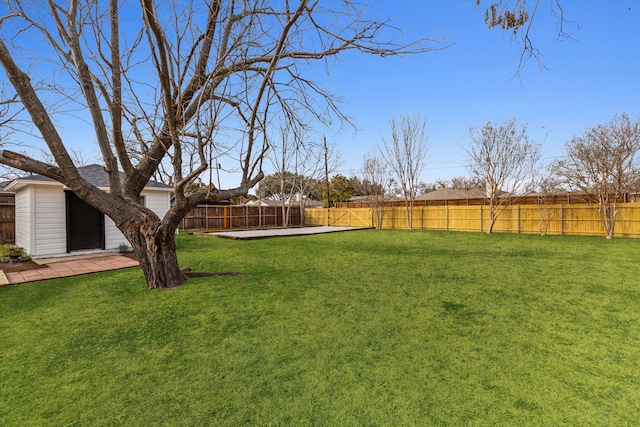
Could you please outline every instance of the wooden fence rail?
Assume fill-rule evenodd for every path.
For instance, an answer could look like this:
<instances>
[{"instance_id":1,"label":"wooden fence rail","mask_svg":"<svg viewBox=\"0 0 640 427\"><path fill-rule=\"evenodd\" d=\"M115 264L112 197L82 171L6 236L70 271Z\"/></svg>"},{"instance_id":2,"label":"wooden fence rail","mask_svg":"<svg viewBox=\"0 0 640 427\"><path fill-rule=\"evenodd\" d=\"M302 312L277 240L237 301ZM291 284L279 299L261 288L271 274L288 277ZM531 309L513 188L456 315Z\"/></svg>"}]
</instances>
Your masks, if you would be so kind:
<instances>
[{"instance_id":1,"label":"wooden fence rail","mask_svg":"<svg viewBox=\"0 0 640 427\"><path fill-rule=\"evenodd\" d=\"M604 236L604 230L596 211L585 204L557 204L555 205L522 205L508 206L498 218L494 227L494 232L533 234ZM415 207L412 212L413 229L482 232L487 230L489 225L489 207L480 205L476 206L425 206ZM305 209L305 225L324 225L373 227L372 212L370 208L341 208L321 209ZM640 203L624 203L620 205L616 222L615 237L640 237ZM408 229L407 213L404 207L385 207L382 227L386 229Z\"/></svg>"}]
</instances>

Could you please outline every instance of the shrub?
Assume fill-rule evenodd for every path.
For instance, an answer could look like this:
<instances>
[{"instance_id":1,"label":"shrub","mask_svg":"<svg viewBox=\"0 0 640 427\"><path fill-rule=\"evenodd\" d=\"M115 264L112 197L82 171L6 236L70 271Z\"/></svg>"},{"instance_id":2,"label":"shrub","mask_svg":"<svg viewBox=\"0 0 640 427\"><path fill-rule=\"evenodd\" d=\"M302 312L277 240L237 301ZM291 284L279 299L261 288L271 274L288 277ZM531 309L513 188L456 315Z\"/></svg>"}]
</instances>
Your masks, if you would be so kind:
<instances>
[{"instance_id":1,"label":"shrub","mask_svg":"<svg viewBox=\"0 0 640 427\"><path fill-rule=\"evenodd\" d=\"M10 245L4 244L6 245L0 245L0 260L7 262L11 257L21 257L22 260L29 260L30 256L27 254L23 248L15 245Z\"/></svg>"}]
</instances>

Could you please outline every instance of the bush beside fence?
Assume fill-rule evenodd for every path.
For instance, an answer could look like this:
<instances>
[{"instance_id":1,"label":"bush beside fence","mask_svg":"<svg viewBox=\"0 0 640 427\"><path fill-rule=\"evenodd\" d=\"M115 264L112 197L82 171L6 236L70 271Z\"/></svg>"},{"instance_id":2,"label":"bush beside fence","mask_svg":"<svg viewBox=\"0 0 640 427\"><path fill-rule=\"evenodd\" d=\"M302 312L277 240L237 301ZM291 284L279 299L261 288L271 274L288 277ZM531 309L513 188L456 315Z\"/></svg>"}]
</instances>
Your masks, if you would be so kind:
<instances>
[{"instance_id":1,"label":"bush beside fence","mask_svg":"<svg viewBox=\"0 0 640 427\"><path fill-rule=\"evenodd\" d=\"M604 236L604 230L596 211L585 204L557 204L555 205L516 205L506 207L497 220L493 232L533 234ZM486 232L489 225L489 206L414 206L412 220L414 229L477 232ZM373 227L372 212L370 208L339 208L323 209L305 209L305 225L317 225ZM620 205L616 223L615 237L640 237L640 203L624 203ZM385 207L382 227L386 229L408 229L407 212L404 206L400 207Z\"/></svg>"}]
</instances>

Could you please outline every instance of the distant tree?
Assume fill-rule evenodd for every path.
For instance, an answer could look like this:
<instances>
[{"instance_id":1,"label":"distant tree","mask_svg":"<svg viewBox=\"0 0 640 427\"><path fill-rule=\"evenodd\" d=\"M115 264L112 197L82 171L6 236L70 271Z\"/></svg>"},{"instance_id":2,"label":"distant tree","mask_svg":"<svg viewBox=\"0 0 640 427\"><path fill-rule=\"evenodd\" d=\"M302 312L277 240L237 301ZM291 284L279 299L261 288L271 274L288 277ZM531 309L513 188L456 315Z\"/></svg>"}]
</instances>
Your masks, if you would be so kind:
<instances>
[{"instance_id":1,"label":"distant tree","mask_svg":"<svg viewBox=\"0 0 640 427\"><path fill-rule=\"evenodd\" d=\"M351 176L348 180L352 190L352 197L355 197L364 195L363 184L359 177L355 176Z\"/></svg>"},{"instance_id":2,"label":"distant tree","mask_svg":"<svg viewBox=\"0 0 640 427\"><path fill-rule=\"evenodd\" d=\"M518 126L514 118L499 126L488 121L481 129L474 128L470 129L471 142L464 147L469 157L469 171L473 179L483 183L486 190L486 196L489 202L490 216L487 233L491 234L497 218L511 202L511 198L518 195L523 190L527 188L533 180L539 163L541 154L540 145L536 144L529 139L526 125Z\"/></svg>"},{"instance_id":3,"label":"distant tree","mask_svg":"<svg viewBox=\"0 0 640 427\"><path fill-rule=\"evenodd\" d=\"M333 176L330 180L330 192L329 199L332 206L340 202L347 202L351 200L352 194L352 189L349 181L344 175L338 174ZM326 199L326 195L325 193L323 199Z\"/></svg>"},{"instance_id":4,"label":"distant tree","mask_svg":"<svg viewBox=\"0 0 640 427\"><path fill-rule=\"evenodd\" d=\"M373 222L376 229L381 229L384 217L385 209L385 187L390 179L389 169L385 161L377 155L372 153L368 153L364 156L361 170L362 178L362 190L364 199L371 208Z\"/></svg>"},{"instance_id":5,"label":"distant tree","mask_svg":"<svg viewBox=\"0 0 640 427\"><path fill-rule=\"evenodd\" d=\"M280 172L268 175L259 183L256 191L256 195L261 198L269 200L285 200L293 189L295 188L295 183L300 177L289 171L285 171L281 174Z\"/></svg>"},{"instance_id":6,"label":"distant tree","mask_svg":"<svg viewBox=\"0 0 640 427\"><path fill-rule=\"evenodd\" d=\"M467 177L461 176L452 178L449 182L449 188L461 190L469 190L474 189L485 188L485 184L483 180L476 176L474 177Z\"/></svg>"},{"instance_id":7,"label":"distant tree","mask_svg":"<svg viewBox=\"0 0 640 427\"><path fill-rule=\"evenodd\" d=\"M397 180L405 205L409 230L413 228L412 214L415 198L418 192L419 179L426 165L428 153L427 137L425 134L426 120L418 116L404 116L398 121L392 119L390 123L391 129L391 139L383 139L383 147L380 151L383 158Z\"/></svg>"},{"instance_id":8,"label":"distant tree","mask_svg":"<svg viewBox=\"0 0 640 427\"><path fill-rule=\"evenodd\" d=\"M438 184L437 183L419 182L417 188L417 195L419 196L434 191L438 188Z\"/></svg>"},{"instance_id":9,"label":"distant tree","mask_svg":"<svg viewBox=\"0 0 640 427\"><path fill-rule=\"evenodd\" d=\"M577 136L565 145L566 157L554 163L554 174L566 188L582 196L585 202L596 210L604 228L606 239L614 238L616 216L620 203L626 193L635 189L640 176L640 121L632 121L626 114L616 115L609 123L588 128L582 136Z\"/></svg>"},{"instance_id":10,"label":"distant tree","mask_svg":"<svg viewBox=\"0 0 640 427\"><path fill-rule=\"evenodd\" d=\"M484 188L485 186L483 181L477 177L470 177L460 176L458 177L454 177L450 179L437 179L435 183L433 189L440 189L444 188L462 190L466 190Z\"/></svg>"}]
</instances>

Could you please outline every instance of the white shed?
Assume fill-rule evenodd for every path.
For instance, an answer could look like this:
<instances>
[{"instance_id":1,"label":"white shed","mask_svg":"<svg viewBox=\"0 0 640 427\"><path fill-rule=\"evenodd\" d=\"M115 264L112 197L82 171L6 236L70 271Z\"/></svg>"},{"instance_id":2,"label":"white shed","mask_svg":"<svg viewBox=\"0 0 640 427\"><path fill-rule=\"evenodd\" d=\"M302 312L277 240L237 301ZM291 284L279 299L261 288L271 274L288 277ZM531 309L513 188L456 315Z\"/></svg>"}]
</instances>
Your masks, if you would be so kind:
<instances>
[{"instance_id":1,"label":"white shed","mask_svg":"<svg viewBox=\"0 0 640 427\"><path fill-rule=\"evenodd\" d=\"M111 219L80 199L63 184L41 175L31 175L13 180L5 189L15 192L15 214L16 218L15 243L24 249L33 258L55 257L106 251L110 252L117 251L121 244L129 244L124 236L117 228ZM170 200L173 188L151 180L141 193L144 204L162 218L170 207ZM102 166L96 164L77 168L78 172L85 179L103 190L108 191L107 175Z\"/></svg>"}]
</instances>

